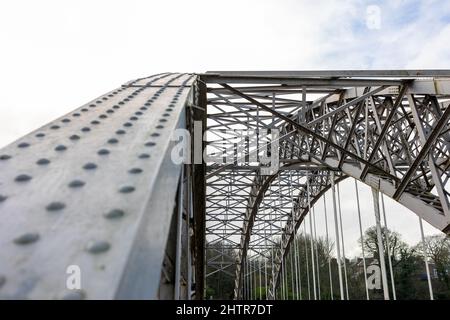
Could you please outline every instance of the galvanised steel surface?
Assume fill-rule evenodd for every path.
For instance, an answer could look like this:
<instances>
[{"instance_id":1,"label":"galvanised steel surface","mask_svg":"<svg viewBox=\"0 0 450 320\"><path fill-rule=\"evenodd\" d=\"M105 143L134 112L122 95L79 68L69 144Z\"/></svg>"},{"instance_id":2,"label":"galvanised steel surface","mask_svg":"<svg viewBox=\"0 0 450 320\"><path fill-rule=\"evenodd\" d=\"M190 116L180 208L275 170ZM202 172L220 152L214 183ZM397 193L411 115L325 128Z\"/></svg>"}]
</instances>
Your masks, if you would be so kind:
<instances>
[{"instance_id":1,"label":"galvanised steel surface","mask_svg":"<svg viewBox=\"0 0 450 320\"><path fill-rule=\"evenodd\" d=\"M188 101L192 99L195 75L166 73L129 82L121 87L105 94L0 150L0 283L0 298L50 299L59 298L70 299L157 298L163 259L178 188L181 166L173 163L170 158L173 143L170 139L173 131L186 125L185 108ZM80 267L82 290L72 291L66 288L67 268L73 265Z\"/></svg>"},{"instance_id":2,"label":"galvanised steel surface","mask_svg":"<svg viewBox=\"0 0 450 320\"><path fill-rule=\"evenodd\" d=\"M208 87L208 128L215 128L215 137L209 141L217 153L229 154L233 152L232 145L220 141L230 139L225 134L220 137L220 130L246 127L251 129L276 128L280 130L279 151L281 170L272 176L261 176L259 165L238 166L234 165L220 166L208 162L207 187L207 244L217 253L206 262L210 268L226 274L235 273L235 298L249 297L249 275L259 272L271 280L268 296L274 299L282 264L289 251L291 242L300 225L309 211L308 200L313 204L330 188L332 171L337 182L348 177L353 177L393 198L442 231L450 233L449 187L450 143L449 121L450 75L448 70L381 71L353 71L209 72L200 76ZM228 248L235 248L238 252L237 257L231 257ZM258 261L265 261L270 264L263 269Z\"/></svg>"}]
</instances>

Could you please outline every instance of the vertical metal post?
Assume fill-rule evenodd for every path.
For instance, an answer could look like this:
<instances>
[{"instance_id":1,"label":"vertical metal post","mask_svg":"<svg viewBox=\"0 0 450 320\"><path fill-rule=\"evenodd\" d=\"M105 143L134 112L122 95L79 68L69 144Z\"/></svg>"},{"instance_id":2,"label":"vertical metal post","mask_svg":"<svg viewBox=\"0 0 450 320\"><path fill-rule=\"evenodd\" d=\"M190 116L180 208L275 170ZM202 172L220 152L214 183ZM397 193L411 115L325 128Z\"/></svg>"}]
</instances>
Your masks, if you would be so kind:
<instances>
[{"instance_id":1,"label":"vertical metal post","mask_svg":"<svg viewBox=\"0 0 450 320\"><path fill-rule=\"evenodd\" d=\"M376 221L376 226L378 246L380 265L382 277L383 290L384 294L384 299L389 301L389 294L387 278L386 264L385 264L383 243L381 225L380 221L379 200L379 191L372 187L373 200L374 204L374 209Z\"/></svg>"},{"instance_id":2,"label":"vertical metal post","mask_svg":"<svg viewBox=\"0 0 450 320\"><path fill-rule=\"evenodd\" d=\"M309 179L309 175L307 175L307 195L308 207L308 211L310 230L310 236L311 256L311 265L312 269L313 285L313 290L314 300L317 300L316 278L315 269L314 245L313 236L313 232L312 213L310 201L310 190Z\"/></svg>"},{"instance_id":3,"label":"vertical metal post","mask_svg":"<svg viewBox=\"0 0 450 320\"><path fill-rule=\"evenodd\" d=\"M335 226L336 248L337 254L338 274L339 278L340 292L341 300L345 299L344 293L343 282L342 268L341 264L340 247L338 220L337 208L336 203L336 196L334 179L335 177L334 172L331 172L331 183L332 187L333 203L334 218Z\"/></svg>"},{"instance_id":4,"label":"vertical metal post","mask_svg":"<svg viewBox=\"0 0 450 320\"><path fill-rule=\"evenodd\" d=\"M308 292L308 299L311 300L310 280L309 271L309 263L308 254L307 237L307 231L306 222L304 221L303 223L304 227L304 231L305 237L304 235L305 251L306 269L307 282Z\"/></svg>"},{"instance_id":5,"label":"vertical metal post","mask_svg":"<svg viewBox=\"0 0 450 320\"><path fill-rule=\"evenodd\" d=\"M385 207L383 194L381 194L381 198L382 208L383 213L384 225L386 229L386 239L385 237L387 251L389 268L390 272L391 286L392 288L393 300L396 300L396 291L394 274L393 270L391 254L390 250L389 235L389 231L387 223Z\"/></svg>"},{"instance_id":6,"label":"vertical metal post","mask_svg":"<svg viewBox=\"0 0 450 320\"><path fill-rule=\"evenodd\" d=\"M179 186L177 204L177 234L176 247L175 270L175 287L174 300L180 300L181 282L181 264L182 236L183 214L183 209L184 175L184 166L182 166L181 169Z\"/></svg>"},{"instance_id":7,"label":"vertical metal post","mask_svg":"<svg viewBox=\"0 0 450 320\"><path fill-rule=\"evenodd\" d=\"M320 269L319 265L318 248L317 238L316 221L316 217L314 207L312 209L313 219L314 229L314 233L315 251L316 258L317 270L317 283L318 293L318 297L319 301L321 299L320 280Z\"/></svg>"},{"instance_id":8,"label":"vertical metal post","mask_svg":"<svg viewBox=\"0 0 450 320\"><path fill-rule=\"evenodd\" d=\"M362 255L364 272L364 278L366 295L366 299L370 301L370 299L367 280L367 270L365 256L364 243L364 239L362 227L362 223L360 207L359 193L356 178L355 180L354 178L357 203L358 217L359 224L360 238L360 243L362 251Z\"/></svg>"},{"instance_id":9,"label":"vertical metal post","mask_svg":"<svg viewBox=\"0 0 450 320\"><path fill-rule=\"evenodd\" d=\"M428 286L429 290L430 300L434 300L434 297L432 285L430 273L428 262L428 257L426 245L423 228L423 225L421 217L419 217L419 223L422 241L423 246L423 250L425 265L427 276Z\"/></svg>"},{"instance_id":10,"label":"vertical metal post","mask_svg":"<svg viewBox=\"0 0 450 320\"><path fill-rule=\"evenodd\" d=\"M191 222L193 211L192 185L192 170L190 170L188 178L187 187L188 190L187 195L189 201L188 205L188 209L186 223L186 227L187 259L187 295L186 299L191 301L192 279L192 262L190 236L190 230Z\"/></svg>"},{"instance_id":11,"label":"vertical metal post","mask_svg":"<svg viewBox=\"0 0 450 320\"><path fill-rule=\"evenodd\" d=\"M324 207L324 213L325 225L326 235L326 239L327 253L328 251L330 246L329 245L329 241L328 222L327 214L326 199L326 195L325 193L323 197ZM332 275L331 268L331 253L329 253L328 256L328 264L329 278L330 290L330 294L331 300L334 300L333 285Z\"/></svg>"},{"instance_id":12,"label":"vertical metal post","mask_svg":"<svg viewBox=\"0 0 450 320\"><path fill-rule=\"evenodd\" d=\"M262 289L262 284L261 267L261 262L260 258L258 258L258 262L259 276L259 299L262 300L262 292L261 287Z\"/></svg>"},{"instance_id":13,"label":"vertical metal post","mask_svg":"<svg viewBox=\"0 0 450 320\"><path fill-rule=\"evenodd\" d=\"M349 299L348 282L348 277L346 264L345 245L343 228L342 219L341 203L340 196L340 187L338 183L337 188L337 194L339 213L339 220L340 230L342 245L343 265L344 269L344 275L345 285L346 297L347 301Z\"/></svg>"},{"instance_id":14,"label":"vertical metal post","mask_svg":"<svg viewBox=\"0 0 450 320\"><path fill-rule=\"evenodd\" d=\"M290 257L291 277L291 289L292 297L293 301L295 299L294 288L294 276L293 261L293 257L292 246L290 249Z\"/></svg>"}]
</instances>

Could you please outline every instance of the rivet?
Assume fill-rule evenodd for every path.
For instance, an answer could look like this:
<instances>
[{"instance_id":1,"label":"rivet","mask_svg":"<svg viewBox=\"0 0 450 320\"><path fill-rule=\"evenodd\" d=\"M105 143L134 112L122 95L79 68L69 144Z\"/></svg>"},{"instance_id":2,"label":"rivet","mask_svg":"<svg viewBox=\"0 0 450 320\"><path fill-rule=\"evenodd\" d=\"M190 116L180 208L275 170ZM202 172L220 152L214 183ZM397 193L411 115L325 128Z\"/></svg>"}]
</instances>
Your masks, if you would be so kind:
<instances>
[{"instance_id":1,"label":"rivet","mask_svg":"<svg viewBox=\"0 0 450 320\"><path fill-rule=\"evenodd\" d=\"M150 135L153 137L157 137L161 134L157 133L154 133Z\"/></svg>"},{"instance_id":2,"label":"rivet","mask_svg":"<svg viewBox=\"0 0 450 320\"><path fill-rule=\"evenodd\" d=\"M139 174L143 172L143 170L139 168L133 168L128 171L128 172L132 174Z\"/></svg>"},{"instance_id":3,"label":"rivet","mask_svg":"<svg viewBox=\"0 0 450 320\"><path fill-rule=\"evenodd\" d=\"M118 109L121 107L117 105L115 105L114 104L113 109Z\"/></svg>"},{"instance_id":4,"label":"rivet","mask_svg":"<svg viewBox=\"0 0 450 320\"><path fill-rule=\"evenodd\" d=\"M124 212L123 210L118 209L114 209L104 214L105 218L110 219L115 219L123 217L125 213Z\"/></svg>"},{"instance_id":5,"label":"rivet","mask_svg":"<svg viewBox=\"0 0 450 320\"><path fill-rule=\"evenodd\" d=\"M133 121L137 121L138 119L138 118L134 116L129 118L131 119L129 120Z\"/></svg>"},{"instance_id":6,"label":"rivet","mask_svg":"<svg viewBox=\"0 0 450 320\"><path fill-rule=\"evenodd\" d=\"M92 170L97 168L97 165L94 163L86 163L83 167L83 169L88 170Z\"/></svg>"},{"instance_id":7,"label":"rivet","mask_svg":"<svg viewBox=\"0 0 450 320\"><path fill-rule=\"evenodd\" d=\"M65 294L62 298L62 300L84 300L86 296L85 292L82 290L70 290L69 292Z\"/></svg>"},{"instance_id":8,"label":"rivet","mask_svg":"<svg viewBox=\"0 0 450 320\"><path fill-rule=\"evenodd\" d=\"M98 117L102 119L108 118L106 117L108 116L103 114Z\"/></svg>"},{"instance_id":9,"label":"rivet","mask_svg":"<svg viewBox=\"0 0 450 320\"><path fill-rule=\"evenodd\" d=\"M60 202L53 202L46 206L46 210L49 211L57 211L61 210L65 208L65 204Z\"/></svg>"},{"instance_id":10,"label":"rivet","mask_svg":"<svg viewBox=\"0 0 450 320\"><path fill-rule=\"evenodd\" d=\"M90 241L87 245L86 250L91 253L94 254L96 254L104 252L109 250L110 249L110 245L108 242L104 241Z\"/></svg>"},{"instance_id":11,"label":"rivet","mask_svg":"<svg viewBox=\"0 0 450 320\"><path fill-rule=\"evenodd\" d=\"M72 137L71 135L69 139L72 140L78 140L81 138L77 135L72 135Z\"/></svg>"},{"instance_id":12,"label":"rivet","mask_svg":"<svg viewBox=\"0 0 450 320\"><path fill-rule=\"evenodd\" d=\"M127 123L124 124L125 127L131 127L132 125L132 124L127 122Z\"/></svg>"},{"instance_id":13,"label":"rivet","mask_svg":"<svg viewBox=\"0 0 450 320\"><path fill-rule=\"evenodd\" d=\"M167 119L160 119L159 122L167 122Z\"/></svg>"},{"instance_id":14,"label":"rivet","mask_svg":"<svg viewBox=\"0 0 450 320\"><path fill-rule=\"evenodd\" d=\"M167 117L171 116L167 113L163 114L163 117Z\"/></svg>"},{"instance_id":15,"label":"rivet","mask_svg":"<svg viewBox=\"0 0 450 320\"><path fill-rule=\"evenodd\" d=\"M50 163L51 162L47 159L44 158L40 159L36 162L38 165L46 165Z\"/></svg>"},{"instance_id":16,"label":"rivet","mask_svg":"<svg viewBox=\"0 0 450 320\"><path fill-rule=\"evenodd\" d=\"M78 113L71 114L75 117L79 117L81 115L79 113Z\"/></svg>"},{"instance_id":17,"label":"rivet","mask_svg":"<svg viewBox=\"0 0 450 320\"><path fill-rule=\"evenodd\" d=\"M84 108L80 110L83 112L88 112L88 109Z\"/></svg>"},{"instance_id":18,"label":"rivet","mask_svg":"<svg viewBox=\"0 0 450 320\"><path fill-rule=\"evenodd\" d=\"M5 201L7 198L8 197L0 194L0 203Z\"/></svg>"},{"instance_id":19,"label":"rivet","mask_svg":"<svg viewBox=\"0 0 450 320\"><path fill-rule=\"evenodd\" d=\"M85 182L80 180L73 180L73 181L69 183L69 187L72 188L76 188L83 187L85 184Z\"/></svg>"},{"instance_id":20,"label":"rivet","mask_svg":"<svg viewBox=\"0 0 450 320\"><path fill-rule=\"evenodd\" d=\"M57 151L63 151L67 149L67 147L63 145L59 145L54 149Z\"/></svg>"},{"instance_id":21,"label":"rivet","mask_svg":"<svg viewBox=\"0 0 450 320\"><path fill-rule=\"evenodd\" d=\"M59 129L60 127L58 125L54 125L50 127L50 129L55 130Z\"/></svg>"},{"instance_id":22,"label":"rivet","mask_svg":"<svg viewBox=\"0 0 450 320\"><path fill-rule=\"evenodd\" d=\"M0 160L4 161L7 160L11 159L11 156L9 155L0 155Z\"/></svg>"},{"instance_id":23,"label":"rivet","mask_svg":"<svg viewBox=\"0 0 450 320\"><path fill-rule=\"evenodd\" d=\"M41 138L45 136L45 134L43 133L39 133L35 135L37 136L35 137Z\"/></svg>"},{"instance_id":24,"label":"rivet","mask_svg":"<svg viewBox=\"0 0 450 320\"><path fill-rule=\"evenodd\" d=\"M95 120L91 122L91 124L96 125L100 124L100 122L96 120Z\"/></svg>"},{"instance_id":25,"label":"rivet","mask_svg":"<svg viewBox=\"0 0 450 320\"><path fill-rule=\"evenodd\" d=\"M119 191L121 193L131 193L135 191L135 188L132 186L124 186L120 188Z\"/></svg>"},{"instance_id":26,"label":"rivet","mask_svg":"<svg viewBox=\"0 0 450 320\"><path fill-rule=\"evenodd\" d=\"M140 159L145 159L150 158L150 155L145 153L141 154L138 156Z\"/></svg>"},{"instance_id":27,"label":"rivet","mask_svg":"<svg viewBox=\"0 0 450 320\"><path fill-rule=\"evenodd\" d=\"M155 127L158 129L161 129L165 127L163 125L159 125Z\"/></svg>"},{"instance_id":28,"label":"rivet","mask_svg":"<svg viewBox=\"0 0 450 320\"><path fill-rule=\"evenodd\" d=\"M152 142L148 142L144 144L146 145L145 146L151 147L156 145L156 143Z\"/></svg>"},{"instance_id":29,"label":"rivet","mask_svg":"<svg viewBox=\"0 0 450 320\"><path fill-rule=\"evenodd\" d=\"M90 104L89 107L94 108L97 106L94 104Z\"/></svg>"},{"instance_id":30,"label":"rivet","mask_svg":"<svg viewBox=\"0 0 450 320\"><path fill-rule=\"evenodd\" d=\"M30 144L26 142L23 142L17 145L19 146L17 147L22 148L26 148L30 146Z\"/></svg>"},{"instance_id":31,"label":"rivet","mask_svg":"<svg viewBox=\"0 0 450 320\"><path fill-rule=\"evenodd\" d=\"M106 111L106 112L110 114L114 113L114 110L110 109Z\"/></svg>"},{"instance_id":32,"label":"rivet","mask_svg":"<svg viewBox=\"0 0 450 320\"><path fill-rule=\"evenodd\" d=\"M106 155L110 153L110 151L106 149L100 149L98 152L99 155Z\"/></svg>"},{"instance_id":33,"label":"rivet","mask_svg":"<svg viewBox=\"0 0 450 320\"><path fill-rule=\"evenodd\" d=\"M25 245L30 244L37 241L39 238L40 237L39 234L35 233L26 233L14 239L14 243L20 245Z\"/></svg>"},{"instance_id":34,"label":"rivet","mask_svg":"<svg viewBox=\"0 0 450 320\"><path fill-rule=\"evenodd\" d=\"M113 144L115 144L119 142L117 139L113 138L112 138L108 140L108 143Z\"/></svg>"},{"instance_id":35,"label":"rivet","mask_svg":"<svg viewBox=\"0 0 450 320\"><path fill-rule=\"evenodd\" d=\"M117 129L116 134L122 135L126 133L126 131L124 130L118 130Z\"/></svg>"},{"instance_id":36,"label":"rivet","mask_svg":"<svg viewBox=\"0 0 450 320\"><path fill-rule=\"evenodd\" d=\"M24 174L20 174L22 175L18 175L15 179L16 182L26 182L32 179L32 177L28 175Z\"/></svg>"},{"instance_id":37,"label":"rivet","mask_svg":"<svg viewBox=\"0 0 450 320\"><path fill-rule=\"evenodd\" d=\"M84 127L80 130L83 132L89 132L91 129L88 127Z\"/></svg>"}]
</instances>

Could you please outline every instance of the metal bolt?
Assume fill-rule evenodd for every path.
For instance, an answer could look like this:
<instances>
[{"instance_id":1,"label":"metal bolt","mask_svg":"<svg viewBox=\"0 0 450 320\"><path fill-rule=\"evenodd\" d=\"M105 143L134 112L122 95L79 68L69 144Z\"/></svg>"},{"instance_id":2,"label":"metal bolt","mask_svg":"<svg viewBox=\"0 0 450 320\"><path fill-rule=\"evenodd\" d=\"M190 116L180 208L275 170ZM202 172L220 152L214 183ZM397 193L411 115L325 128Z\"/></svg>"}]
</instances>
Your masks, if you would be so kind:
<instances>
[{"instance_id":1,"label":"metal bolt","mask_svg":"<svg viewBox=\"0 0 450 320\"><path fill-rule=\"evenodd\" d=\"M145 153L141 154L138 156L140 159L145 159L150 158L150 155Z\"/></svg>"},{"instance_id":2,"label":"metal bolt","mask_svg":"<svg viewBox=\"0 0 450 320\"><path fill-rule=\"evenodd\" d=\"M121 193L131 193L135 191L135 188L132 186L124 186L120 188L119 191Z\"/></svg>"},{"instance_id":3,"label":"metal bolt","mask_svg":"<svg viewBox=\"0 0 450 320\"><path fill-rule=\"evenodd\" d=\"M69 183L69 187L72 188L76 188L83 187L85 184L85 182L80 180L73 180L73 181Z\"/></svg>"},{"instance_id":4,"label":"metal bolt","mask_svg":"<svg viewBox=\"0 0 450 320\"><path fill-rule=\"evenodd\" d=\"M50 163L50 160L43 158L41 159L39 159L36 163L39 165L46 165Z\"/></svg>"},{"instance_id":5,"label":"metal bolt","mask_svg":"<svg viewBox=\"0 0 450 320\"><path fill-rule=\"evenodd\" d=\"M110 249L110 245L108 242L104 241L90 241L87 245L86 250L91 253L94 254L96 254L108 251Z\"/></svg>"},{"instance_id":6,"label":"metal bolt","mask_svg":"<svg viewBox=\"0 0 450 320\"><path fill-rule=\"evenodd\" d=\"M106 149L100 149L98 152L99 155L106 155L110 153L110 151Z\"/></svg>"},{"instance_id":7,"label":"metal bolt","mask_svg":"<svg viewBox=\"0 0 450 320\"><path fill-rule=\"evenodd\" d=\"M105 218L110 219L115 219L123 217L124 215L125 214L123 210L117 209L113 209L108 212L104 214Z\"/></svg>"},{"instance_id":8,"label":"metal bolt","mask_svg":"<svg viewBox=\"0 0 450 320\"><path fill-rule=\"evenodd\" d=\"M86 163L83 167L83 169L88 170L92 170L97 168L97 165L94 163Z\"/></svg>"},{"instance_id":9,"label":"metal bolt","mask_svg":"<svg viewBox=\"0 0 450 320\"><path fill-rule=\"evenodd\" d=\"M20 245L25 245L33 243L37 241L40 237L38 233L26 233L14 239L14 243Z\"/></svg>"},{"instance_id":10,"label":"metal bolt","mask_svg":"<svg viewBox=\"0 0 450 320\"><path fill-rule=\"evenodd\" d=\"M77 135L72 135L71 137L70 135L70 140L78 140L81 138Z\"/></svg>"},{"instance_id":11,"label":"metal bolt","mask_svg":"<svg viewBox=\"0 0 450 320\"><path fill-rule=\"evenodd\" d=\"M32 179L32 177L26 174L20 174L22 175L18 175L15 179L16 182L26 182Z\"/></svg>"},{"instance_id":12,"label":"metal bolt","mask_svg":"<svg viewBox=\"0 0 450 320\"><path fill-rule=\"evenodd\" d=\"M59 145L54 149L57 151L64 151L68 148L67 147L63 145Z\"/></svg>"},{"instance_id":13,"label":"metal bolt","mask_svg":"<svg viewBox=\"0 0 450 320\"><path fill-rule=\"evenodd\" d=\"M47 204L46 210L49 211L59 211L65 208L65 204L60 202L53 202L48 205Z\"/></svg>"},{"instance_id":14,"label":"metal bolt","mask_svg":"<svg viewBox=\"0 0 450 320\"><path fill-rule=\"evenodd\" d=\"M143 170L139 168L133 168L129 170L129 173L132 174L139 174L143 172Z\"/></svg>"}]
</instances>

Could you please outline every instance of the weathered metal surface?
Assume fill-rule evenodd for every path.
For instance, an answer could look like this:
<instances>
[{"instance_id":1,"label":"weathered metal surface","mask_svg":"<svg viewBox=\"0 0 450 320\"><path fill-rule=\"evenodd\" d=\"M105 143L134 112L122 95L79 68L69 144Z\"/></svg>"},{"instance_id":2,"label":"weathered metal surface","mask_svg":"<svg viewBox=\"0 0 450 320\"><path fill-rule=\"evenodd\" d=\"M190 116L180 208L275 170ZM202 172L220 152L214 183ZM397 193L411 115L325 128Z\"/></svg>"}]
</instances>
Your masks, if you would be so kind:
<instances>
[{"instance_id":1,"label":"weathered metal surface","mask_svg":"<svg viewBox=\"0 0 450 320\"><path fill-rule=\"evenodd\" d=\"M0 277L5 280L0 289L0 298L52 299L79 298L93 299L130 298L155 298L158 290L162 261L173 211L181 166L170 161L171 135L176 128L185 126L185 105L192 95L193 75L167 73L131 82L92 101L0 150L0 249ZM81 291L71 291L66 288L67 268L72 265L79 266L81 271Z\"/></svg>"}]
</instances>

